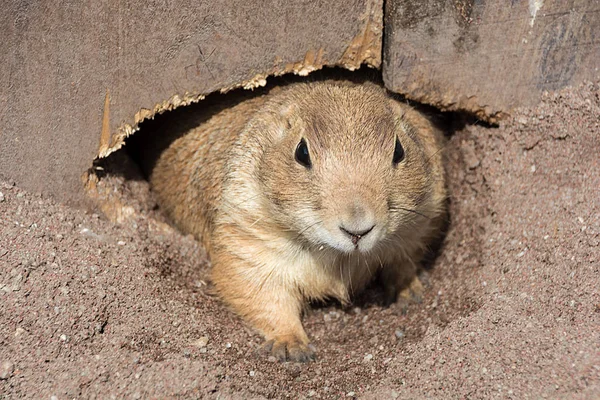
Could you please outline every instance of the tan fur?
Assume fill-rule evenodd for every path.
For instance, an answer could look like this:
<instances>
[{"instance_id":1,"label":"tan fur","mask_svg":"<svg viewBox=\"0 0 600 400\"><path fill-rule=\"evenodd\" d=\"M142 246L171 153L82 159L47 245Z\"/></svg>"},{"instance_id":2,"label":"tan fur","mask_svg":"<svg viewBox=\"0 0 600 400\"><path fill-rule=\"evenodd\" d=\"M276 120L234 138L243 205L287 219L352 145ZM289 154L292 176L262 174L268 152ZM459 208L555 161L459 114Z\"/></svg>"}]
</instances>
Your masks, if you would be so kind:
<instances>
[{"instance_id":1,"label":"tan fur","mask_svg":"<svg viewBox=\"0 0 600 400\"><path fill-rule=\"evenodd\" d=\"M441 150L443 137L426 118L406 105L391 99L382 88L372 84L323 82L292 85L276 93L245 101L216 115L172 144L160 157L151 175L151 183L161 206L184 232L192 233L207 246L213 266L212 279L222 299L265 336L269 350L278 358L305 361L313 356L301 319L302 309L309 300L332 298L347 302L381 271L388 294L401 300L423 289L417 277L418 266L429 241L438 234L444 215L445 189ZM307 142L312 163L310 170L296 161L295 150L302 137ZM392 161L397 135L405 150L406 158L395 167ZM373 229L354 244L341 227L357 232L373 225Z\"/></svg>"}]
</instances>

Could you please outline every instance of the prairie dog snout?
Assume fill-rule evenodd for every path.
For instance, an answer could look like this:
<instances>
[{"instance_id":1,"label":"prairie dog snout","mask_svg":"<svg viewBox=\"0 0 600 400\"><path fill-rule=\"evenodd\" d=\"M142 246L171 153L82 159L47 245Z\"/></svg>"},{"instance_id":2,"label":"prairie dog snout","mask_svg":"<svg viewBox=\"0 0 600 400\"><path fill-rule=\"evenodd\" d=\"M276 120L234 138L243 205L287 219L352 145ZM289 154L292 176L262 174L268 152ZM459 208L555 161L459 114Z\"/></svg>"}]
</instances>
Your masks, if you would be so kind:
<instances>
[{"instance_id":1,"label":"prairie dog snout","mask_svg":"<svg viewBox=\"0 0 600 400\"><path fill-rule=\"evenodd\" d=\"M404 299L423 290L416 273L427 245L438 233L444 217L445 186L441 152L444 138L423 115L388 96L385 90L373 84L356 84L326 81L317 83L293 84L278 92L251 99L218 113L174 142L161 154L151 175L151 183L161 206L184 232L192 233L206 245L213 265L212 278L222 299L265 336L267 349L280 359L307 360L314 356L301 322L301 312L307 301L332 297L346 303L378 273L382 275L387 297Z\"/></svg>"},{"instance_id":2,"label":"prairie dog snout","mask_svg":"<svg viewBox=\"0 0 600 400\"><path fill-rule=\"evenodd\" d=\"M332 247L344 253L351 253L355 251L366 252L372 249L381 237L382 230L386 224L387 211L383 204L378 204L377 199L373 195L374 191L354 185L348 188L338 188L331 190L337 192L331 194L331 202L323 202L326 211L322 217L327 231L323 236L322 240L327 242Z\"/></svg>"}]
</instances>

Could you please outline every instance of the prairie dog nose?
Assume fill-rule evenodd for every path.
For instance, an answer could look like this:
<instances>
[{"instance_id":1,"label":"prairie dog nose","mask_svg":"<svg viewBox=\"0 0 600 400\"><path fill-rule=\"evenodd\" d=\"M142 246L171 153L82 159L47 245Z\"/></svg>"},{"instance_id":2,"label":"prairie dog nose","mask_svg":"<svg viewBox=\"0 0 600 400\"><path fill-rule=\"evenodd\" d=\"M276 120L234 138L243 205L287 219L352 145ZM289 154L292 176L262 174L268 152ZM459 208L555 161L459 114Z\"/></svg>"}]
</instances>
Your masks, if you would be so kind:
<instances>
[{"instance_id":1,"label":"prairie dog nose","mask_svg":"<svg viewBox=\"0 0 600 400\"><path fill-rule=\"evenodd\" d=\"M356 246L361 238L365 236L370 232L372 231L375 226L376 225L373 225L369 227L369 228L361 230L349 230L342 226L339 226L340 230L350 237L352 241L352 243Z\"/></svg>"},{"instance_id":2,"label":"prairie dog nose","mask_svg":"<svg viewBox=\"0 0 600 400\"><path fill-rule=\"evenodd\" d=\"M339 228L346 236L350 238L354 246L358 245L359 240L371 232L374 228L376 224L375 215L371 207L364 203L363 199L358 198L351 201L345 205L345 209L338 224Z\"/></svg>"},{"instance_id":3,"label":"prairie dog nose","mask_svg":"<svg viewBox=\"0 0 600 400\"><path fill-rule=\"evenodd\" d=\"M371 217L371 213L359 202L355 201L348 209L347 213L350 218L357 221L364 219L367 219Z\"/></svg>"}]
</instances>

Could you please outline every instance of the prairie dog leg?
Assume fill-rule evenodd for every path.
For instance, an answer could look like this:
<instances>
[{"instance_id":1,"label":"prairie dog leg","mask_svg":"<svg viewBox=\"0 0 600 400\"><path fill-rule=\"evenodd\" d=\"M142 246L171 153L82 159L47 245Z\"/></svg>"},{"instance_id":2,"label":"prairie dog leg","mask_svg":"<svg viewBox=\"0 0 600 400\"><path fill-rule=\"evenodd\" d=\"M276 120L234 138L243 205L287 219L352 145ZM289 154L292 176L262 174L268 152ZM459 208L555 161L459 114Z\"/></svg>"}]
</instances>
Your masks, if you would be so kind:
<instances>
[{"instance_id":1,"label":"prairie dog leg","mask_svg":"<svg viewBox=\"0 0 600 400\"><path fill-rule=\"evenodd\" d=\"M309 339L301 323L301 314L302 304L301 300L291 295L282 288L275 288L271 286L268 291L254 299L254 304L263 305L252 310L248 318L264 335L266 340L263 348L281 361L287 360L300 362L304 362L314 359L314 353L309 344Z\"/></svg>"},{"instance_id":2,"label":"prairie dog leg","mask_svg":"<svg viewBox=\"0 0 600 400\"><path fill-rule=\"evenodd\" d=\"M382 271L381 277L384 288L386 306L395 303L401 307L403 311L407 311L408 305L414 302L421 302L424 294L424 286L419 277L416 265L410 260L393 265L385 266Z\"/></svg>"},{"instance_id":3,"label":"prairie dog leg","mask_svg":"<svg viewBox=\"0 0 600 400\"><path fill-rule=\"evenodd\" d=\"M314 352L309 346L309 339L301 323L301 315L303 300L299 293L279 283L272 277L268 279L257 279L249 278L247 273L249 266L245 266L246 274L235 274L236 268L229 262L224 269L222 264L216 264L213 268L213 279L218 292L224 301L230 305L253 327L262 333L265 338L264 349L281 361L291 361L304 362L314 359Z\"/></svg>"}]
</instances>

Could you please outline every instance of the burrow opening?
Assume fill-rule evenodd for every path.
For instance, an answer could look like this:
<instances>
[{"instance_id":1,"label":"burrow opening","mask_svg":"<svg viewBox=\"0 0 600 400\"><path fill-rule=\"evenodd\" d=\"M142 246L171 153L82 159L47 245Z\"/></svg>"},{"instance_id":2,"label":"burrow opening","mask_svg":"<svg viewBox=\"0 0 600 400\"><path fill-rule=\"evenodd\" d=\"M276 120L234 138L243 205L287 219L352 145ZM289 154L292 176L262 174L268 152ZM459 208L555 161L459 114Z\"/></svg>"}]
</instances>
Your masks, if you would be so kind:
<instances>
[{"instance_id":1,"label":"burrow opening","mask_svg":"<svg viewBox=\"0 0 600 400\"><path fill-rule=\"evenodd\" d=\"M123 147L103 159L97 159L89 173L94 176L97 183L91 197L106 217L116 223L126 223L137 218L146 218L159 227L155 230L173 237L160 257L150 257L149 262L165 276L174 281L179 287L197 291L190 282L208 282L209 261L202 262L200 270L194 273L180 267L183 258L177 253L177 237L185 238L162 212L148 182L149 173L157 156L173 141L195 126L204 122L217 112L252 97L264 94L273 88L301 81L316 81L330 79L346 80L358 83L370 81L383 86L380 71L367 68L351 71L339 68L325 68L306 77L286 75L269 79L267 86L252 90L237 89L224 94L214 93L197 103L167 111L141 123L138 130L126 139ZM444 306L430 307L438 302L436 294L437 265L443 262L444 247L451 241L457 241L460 235L455 230L455 221L459 218L464 222L466 210L461 210L460 201L454 201L453 191L460 192L465 182L452 180L454 173L451 169L447 173L450 190L449 207L450 215L446 230L440 241L436 243L424 263L430 277L429 288L422 304L416 304L410 307L408 314L404 315L405 310L388 310L383 307L383 292L376 280L363 293L355 298L351 306L345 308L336 302L317 303L305 319L308 330L318 324L317 319L340 313L351 315L362 309L373 310L384 324L394 324L393 318L406 318L402 326L403 337L416 340L425 332L424 326L432 322L444 326L452 320L476 310L478 306L467 292L456 291L451 298L446 298ZM469 114L458 112L443 112L433 107L409 101L400 95L392 94L428 116L445 134L449 140L446 152L460 144L452 144L453 136L473 123L493 128ZM185 121L168 137L163 137L158 134L175 121ZM465 162L458 154L449 163L448 168L460 169ZM470 250L476 259L478 244ZM191 240L189 236L184 240Z\"/></svg>"}]
</instances>

